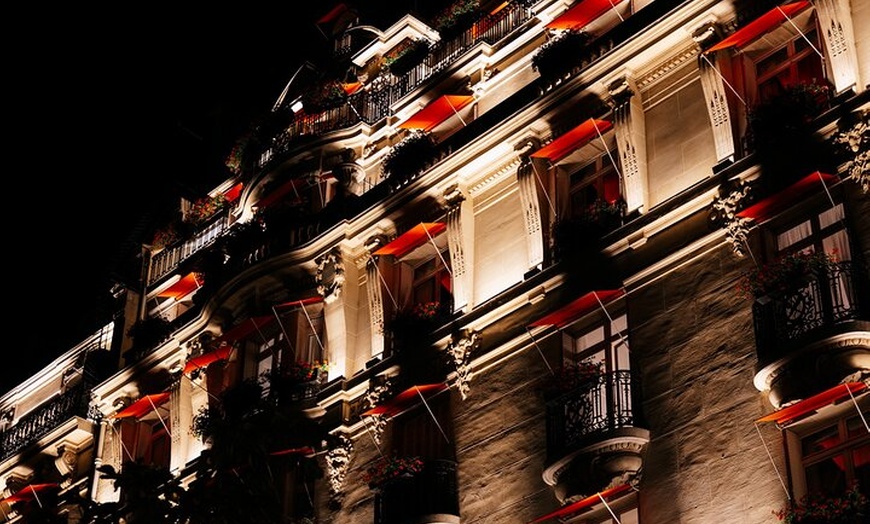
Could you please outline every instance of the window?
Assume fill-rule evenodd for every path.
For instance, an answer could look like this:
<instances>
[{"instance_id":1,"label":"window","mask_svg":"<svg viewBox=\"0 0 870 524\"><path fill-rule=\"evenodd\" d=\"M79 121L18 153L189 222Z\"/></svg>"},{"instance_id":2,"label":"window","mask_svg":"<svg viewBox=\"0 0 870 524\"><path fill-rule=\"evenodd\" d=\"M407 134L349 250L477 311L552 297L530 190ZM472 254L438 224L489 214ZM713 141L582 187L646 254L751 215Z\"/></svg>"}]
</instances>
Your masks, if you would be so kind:
<instances>
[{"instance_id":1,"label":"window","mask_svg":"<svg viewBox=\"0 0 870 524\"><path fill-rule=\"evenodd\" d=\"M764 102L783 94L787 89L799 84L820 83L824 82L824 70L821 58L816 51L821 49L818 37L818 32L815 27L811 26L805 30L804 36L799 35L789 41L784 45L763 56L755 61L755 71L757 80L758 102Z\"/></svg>"},{"instance_id":2,"label":"window","mask_svg":"<svg viewBox=\"0 0 870 524\"><path fill-rule=\"evenodd\" d=\"M451 287L451 277L449 267L449 254L447 250L442 250L439 255L428 259L413 267L414 282L413 287L413 304L422 304L433 302L448 304L452 302Z\"/></svg>"},{"instance_id":3,"label":"window","mask_svg":"<svg viewBox=\"0 0 870 524\"><path fill-rule=\"evenodd\" d=\"M845 227L843 204L837 204L836 206L814 213L811 218L797 223L775 233L775 256L802 251L807 252L825 252L833 255L839 260L846 261L851 260L851 251L848 233Z\"/></svg>"},{"instance_id":4,"label":"window","mask_svg":"<svg viewBox=\"0 0 870 524\"><path fill-rule=\"evenodd\" d=\"M147 465L162 466L169 467L170 461L171 439L167 430L170 421L167 410L163 408L158 408L159 415L153 412L145 415L140 419L131 419L123 421L120 429L123 449L125 449L123 456L125 462L132 461L140 462Z\"/></svg>"},{"instance_id":5,"label":"window","mask_svg":"<svg viewBox=\"0 0 870 524\"><path fill-rule=\"evenodd\" d=\"M870 433L852 402L844 402L840 407L838 416L828 418L824 421L811 421L787 430L786 446L789 453L791 480L795 497L800 498L807 494L833 496L841 495L857 482L862 492L867 495L870 484ZM867 401L861 407L865 421L867 416Z\"/></svg>"},{"instance_id":6,"label":"window","mask_svg":"<svg viewBox=\"0 0 870 524\"><path fill-rule=\"evenodd\" d=\"M582 218L597 203L604 202L608 204L616 204L622 197L622 192L618 170L615 164L618 160L619 155L615 149L598 156L571 174L569 190L570 212L572 218Z\"/></svg>"}]
</instances>

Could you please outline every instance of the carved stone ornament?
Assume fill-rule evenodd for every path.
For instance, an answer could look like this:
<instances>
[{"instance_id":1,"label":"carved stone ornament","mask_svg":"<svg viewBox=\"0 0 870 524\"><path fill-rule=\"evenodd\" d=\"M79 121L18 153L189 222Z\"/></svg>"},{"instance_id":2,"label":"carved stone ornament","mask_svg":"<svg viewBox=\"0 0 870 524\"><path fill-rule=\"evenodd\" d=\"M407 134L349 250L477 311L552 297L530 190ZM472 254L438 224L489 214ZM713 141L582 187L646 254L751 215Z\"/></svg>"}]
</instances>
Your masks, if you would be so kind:
<instances>
[{"instance_id":1,"label":"carved stone ornament","mask_svg":"<svg viewBox=\"0 0 870 524\"><path fill-rule=\"evenodd\" d=\"M752 219L738 217L737 213L744 208L750 196L752 186L743 182L738 183L727 183L722 185L719 190L719 195L715 197L711 205L710 219L713 224L726 229L726 237L734 252L739 257L745 256L746 241Z\"/></svg>"},{"instance_id":2,"label":"carved stone ornament","mask_svg":"<svg viewBox=\"0 0 870 524\"><path fill-rule=\"evenodd\" d=\"M329 484L330 504L335 507L340 506L344 495L343 490L346 477L354 447L351 439L344 435L337 435L335 442L330 446L325 458L328 470L329 480Z\"/></svg>"},{"instance_id":3,"label":"carved stone ornament","mask_svg":"<svg viewBox=\"0 0 870 524\"><path fill-rule=\"evenodd\" d=\"M456 385L464 401L470 392L470 382L473 374L470 365L470 356L480 345L480 331L468 331L459 338L451 340L447 347L447 351L452 359L456 373Z\"/></svg>"},{"instance_id":4,"label":"carved stone ornament","mask_svg":"<svg viewBox=\"0 0 870 524\"><path fill-rule=\"evenodd\" d=\"M345 282L345 268L339 250L332 250L321 258L316 271L315 277L318 293L324 298L324 302L331 303L339 297L343 286Z\"/></svg>"},{"instance_id":5,"label":"carved stone ornament","mask_svg":"<svg viewBox=\"0 0 870 524\"><path fill-rule=\"evenodd\" d=\"M834 145L839 147L845 159L844 167L847 175L853 177L856 183L860 185L864 193L870 193L870 109L859 112L853 113L850 118L841 123L845 128L834 135L832 139Z\"/></svg>"},{"instance_id":6,"label":"carved stone ornament","mask_svg":"<svg viewBox=\"0 0 870 524\"><path fill-rule=\"evenodd\" d=\"M366 399L370 410L388 399L392 390L392 383L389 377L381 377L378 381L370 382L369 388L366 393ZM372 415L366 422L366 429L370 432L373 439L378 446L381 442L381 438L386 427L387 421L383 415Z\"/></svg>"}]
</instances>

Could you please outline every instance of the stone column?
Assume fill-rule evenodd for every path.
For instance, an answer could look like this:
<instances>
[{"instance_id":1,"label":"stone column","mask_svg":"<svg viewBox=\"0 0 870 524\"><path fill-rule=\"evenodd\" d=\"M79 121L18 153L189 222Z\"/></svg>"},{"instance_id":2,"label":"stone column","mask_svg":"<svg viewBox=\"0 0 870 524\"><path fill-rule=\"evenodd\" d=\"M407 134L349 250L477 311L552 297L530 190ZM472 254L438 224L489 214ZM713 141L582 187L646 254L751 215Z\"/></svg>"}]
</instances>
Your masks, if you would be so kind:
<instances>
[{"instance_id":1,"label":"stone column","mask_svg":"<svg viewBox=\"0 0 870 524\"><path fill-rule=\"evenodd\" d=\"M649 208L648 174L644 114L641 101L633 82L629 77L624 77L609 85L608 90L611 97L610 102L613 108L614 120L614 129L621 162L621 172L624 197L627 205L626 212L630 213L636 210L646 212Z\"/></svg>"},{"instance_id":2,"label":"stone column","mask_svg":"<svg viewBox=\"0 0 870 524\"><path fill-rule=\"evenodd\" d=\"M385 318L381 277L377 266L378 260L375 256L369 255L365 264L366 276L366 285L370 323L371 343L371 356L382 354L385 347L384 334ZM381 244L376 242L372 243L370 242L367 246L371 252L378 248Z\"/></svg>"},{"instance_id":3,"label":"stone column","mask_svg":"<svg viewBox=\"0 0 870 524\"><path fill-rule=\"evenodd\" d=\"M826 52L825 54L828 61L836 94L839 94L858 85L858 68L854 34L849 6L844 4L843 0L816 0L815 5L821 31L821 39Z\"/></svg>"},{"instance_id":4,"label":"stone column","mask_svg":"<svg viewBox=\"0 0 870 524\"><path fill-rule=\"evenodd\" d=\"M544 246L543 223L537 183L535 179L534 167L529 157L524 157L517 169L517 177L520 199L522 207L528 251L528 269L540 269L544 261Z\"/></svg>"},{"instance_id":5,"label":"stone column","mask_svg":"<svg viewBox=\"0 0 870 524\"><path fill-rule=\"evenodd\" d=\"M180 472L186 465L189 457L188 446L191 439L190 433L193 416L191 400L191 386L190 381L181 377L180 372L171 387L169 403L170 409L171 446L170 471L174 473Z\"/></svg>"},{"instance_id":6,"label":"stone column","mask_svg":"<svg viewBox=\"0 0 870 524\"><path fill-rule=\"evenodd\" d=\"M115 488L113 480L104 477L99 471L99 466L111 466L116 472L120 471L123 460L120 428L114 426L115 422L113 419L103 419L100 423L100 447L95 463L97 470L92 488L92 498L96 503L119 502L120 493Z\"/></svg>"},{"instance_id":7,"label":"stone column","mask_svg":"<svg viewBox=\"0 0 870 524\"><path fill-rule=\"evenodd\" d=\"M735 147L731 118L726 93L726 87L721 74L718 62L719 58L719 53L702 54L699 57L699 70L701 83L712 128L715 148L718 161L734 159ZM713 44L716 36L715 26L708 24L693 33L693 39L698 43L702 50Z\"/></svg>"},{"instance_id":8,"label":"stone column","mask_svg":"<svg viewBox=\"0 0 870 524\"><path fill-rule=\"evenodd\" d=\"M468 291L468 275L464 247L461 215L465 197L457 186L453 186L445 191L444 196L447 206L446 231L451 262L453 305L453 311L464 311L469 304Z\"/></svg>"}]
</instances>

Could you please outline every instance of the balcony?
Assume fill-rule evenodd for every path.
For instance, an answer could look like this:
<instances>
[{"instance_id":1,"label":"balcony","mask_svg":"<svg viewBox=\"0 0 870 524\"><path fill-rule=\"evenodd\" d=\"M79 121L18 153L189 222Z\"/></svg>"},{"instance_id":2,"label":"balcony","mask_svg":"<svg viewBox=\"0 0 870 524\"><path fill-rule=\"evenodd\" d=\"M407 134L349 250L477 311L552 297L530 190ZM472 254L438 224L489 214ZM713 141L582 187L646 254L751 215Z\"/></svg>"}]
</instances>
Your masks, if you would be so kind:
<instances>
[{"instance_id":1,"label":"balcony","mask_svg":"<svg viewBox=\"0 0 870 524\"><path fill-rule=\"evenodd\" d=\"M83 382L23 417L13 426L0 434L0 460L5 460L29 446L74 417L87 418L90 388Z\"/></svg>"},{"instance_id":2,"label":"balcony","mask_svg":"<svg viewBox=\"0 0 870 524\"><path fill-rule=\"evenodd\" d=\"M760 390L770 390L770 402L777 408L792 401L803 398L842 381L845 377L868 366L870 352L866 335L870 322L870 315L865 297L869 296L865 273L852 261L826 263L822 268L789 282L787 286L755 299L753 306L754 329L759 370L755 377L755 385Z\"/></svg>"},{"instance_id":3,"label":"balcony","mask_svg":"<svg viewBox=\"0 0 870 524\"><path fill-rule=\"evenodd\" d=\"M594 379L581 384L576 388L549 400L546 407L548 465L543 474L545 482L554 488L556 496L563 504L573 502L584 494L599 492L616 479L633 475L641 469L643 452L649 441L649 431L644 429L640 412L639 383L630 371L623 370L602 374Z\"/></svg>"},{"instance_id":4,"label":"balcony","mask_svg":"<svg viewBox=\"0 0 870 524\"><path fill-rule=\"evenodd\" d=\"M421 472L411 476L399 477L377 487L374 503L375 524L450 524L459 523L459 500L456 462L448 460L428 460Z\"/></svg>"}]
</instances>

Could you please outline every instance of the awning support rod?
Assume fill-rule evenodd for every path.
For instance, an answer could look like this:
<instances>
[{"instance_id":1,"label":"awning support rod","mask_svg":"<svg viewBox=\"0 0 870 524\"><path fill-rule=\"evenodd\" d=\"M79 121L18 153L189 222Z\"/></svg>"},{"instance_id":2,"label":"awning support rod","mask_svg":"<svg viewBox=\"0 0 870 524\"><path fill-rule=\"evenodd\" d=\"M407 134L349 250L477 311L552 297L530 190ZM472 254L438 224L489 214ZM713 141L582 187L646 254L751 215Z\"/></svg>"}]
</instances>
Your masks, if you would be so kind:
<instances>
[{"instance_id":1,"label":"awning support rod","mask_svg":"<svg viewBox=\"0 0 870 524\"><path fill-rule=\"evenodd\" d=\"M847 384L846 388L849 393L851 399L868 433L870 433L870 427L855 398L850 387Z\"/></svg>"},{"instance_id":2,"label":"awning support rod","mask_svg":"<svg viewBox=\"0 0 870 524\"><path fill-rule=\"evenodd\" d=\"M272 311L278 323L282 333L289 347L293 354L294 362L297 357L295 347L291 341L288 334L274 305L272 307ZM273 351L274 353L274 348L269 348Z\"/></svg>"},{"instance_id":3,"label":"awning support rod","mask_svg":"<svg viewBox=\"0 0 870 524\"><path fill-rule=\"evenodd\" d=\"M384 289L386 289L387 293L391 300L395 309L398 309L398 304L395 298L392 294L389 287L379 269L377 261L374 257L370 255L372 259L371 261L375 269L382 284Z\"/></svg>"},{"instance_id":4,"label":"awning support rod","mask_svg":"<svg viewBox=\"0 0 870 524\"><path fill-rule=\"evenodd\" d=\"M366 417L361 417L362 420L367 433L372 440L380 456L384 459L386 459L379 445L377 440L371 432L366 421Z\"/></svg>"},{"instance_id":5,"label":"awning support rod","mask_svg":"<svg viewBox=\"0 0 870 524\"><path fill-rule=\"evenodd\" d=\"M618 166L614 158L603 137L603 136L594 119L591 119L593 126L596 131L598 137L602 144L602 146L611 162L612 166L616 172L619 179L622 180L622 176Z\"/></svg>"},{"instance_id":6,"label":"awning support rod","mask_svg":"<svg viewBox=\"0 0 870 524\"><path fill-rule=\"evenodd\" d=\"M548 369L551 375L555 375L554 371L548 362L529 329L526 327L526 331L532 341L532 342Z\"/></svg>"},{"instance_id":7,"label":"awning support rod","mask_svg":"<svg viewBox=\"0 0 870 524\"><path fill-rule=\"evenodd\" d=\"M163 419L163 418L159 412L157 407L154 403L150 396L146 396L154 412L158 417L162 426L167 433L171 440L172 434L169 428Z\"/></svg>"},{"instance_id":8,"label":"awning support rod","mask_svg":"<svg viewBox=\"0 0 870 524\"><path fill-rule=\"evenodd\" d=\"M621 22L624 22L624 19L616 8L616 4L621 0L609 0L610 5L611 3L611 8L616 15L617 15ZM621 524L619 523L617 522L617 524Z\"/></svg>"},{"instance_id":9,"label":"awning support rod","mask_svg":"<svg viewBox=\"0 0 870 524\"><path fill-rule=\"evenodd\" d=\"M603 496L602 497L601 492L598 492L597 495L608 511L611 515L616 524L621 524L621 522L617 516L610 507L607 503Z\"/></svg>"},{"instance_id":10,"label":"awning support rod","mask_svg":"<svg viewBox=\"0 0 870 524\"><path fill-rule=\"evenodd\" d=\"M414 386L424 405L438 428L445 440L449 445L450 441L428 404L425 398L417 385Z\"/></svg>"},{"instance_id":11,"label":"awning support rod","mask_svg":"<svg viewBox=\"0 0 870 524\"><path fill-rule=\"evenodd\" d=\"M456 115L460 120L464 127L467 127L467 124L461 116L455 107L450 101L449 98L445 98L445 99L450 107Z\"/></svg>"},{"instance_id":12,"label":"awning support rod","mask_svg":"<svg viewBox=\"0 0 870 524\"><path fill-rule=\"evenodd\" d=\"M760 430L757 421L755 425L756 430L762 442L768 457L780 482L788 500L791 501L791 496L777 467L770 452L766 442L763 437Z\"/></svg>"},{"instance_id":13,"label":"awning support rod","mask_svg":"<svg viewBox=\"0 0 870 524\"><path fill-rule=\"evenodd\" d=\"M125 445L121 436L120 432L115 428L113 424L109 424L109 425L115 433L121 445L122 450L126 455L130 461L134 461L134 458L129 451Z\"/></svg>"},{"instance_id":14,"label":"awning support rod","mask_svg":"<svg viewBox=\"0 0 870 524\"><path fill-rule=\"evenodd\" d=\"M315 337L322 352L325 350L324 346L317 332L309 315L308 314L303 302L300 299L299 304L307 319L310 328Z\"/></svg>"},{"instance_id":15,"label":"awning support rod","mask_svg":"<svg viewBox=\"0 0 870 524\"><path fill-rule=\"evenodd\" d=\"M613 320L597 293L597 291L592 291L593 295L596 299L599 305L604 312L607 317L609 322L612 324ZM625 338L621 331L617 333L621 341L628 349L629 347L628 341Z\"/></svg>"},{"instance_id":16,"label":"awning support rod","mask_svg":"<svg viewBox=\"0 0 870 524\"><path fill-rule=\"evenodd\" d=\"M544 185L535 165L533 161L529 160L534 173L535 177L542 189L542 191L554 216L556 216L557 212L554 205L549 196L547 189Z\"/></svg>"},{"instance_id":17,"label":"awning support rod","mask_svg":"<svg viewBox=\"0 0 870 524\"><path fill-rule=\"evenodd\" d=\"M707 63L716 73L722 80L725 85L727 86L743 105L746 108L747 104L744 100L738 93L735 89L721 73L718 68L713 65L708 58L704 52L701 55Z\"/></svg>"},{"instance_id":18,"label":"awning support rod","mask_svg":"<svg viewBox=\"0 0 870 524\"><path fill-rule=\"evenodd\" d=\"M786 13L782 10L781 6L777 5L776 8L790 24L803 38L808 44L823 61L826 60L824 56L800 29L796 25Z\"/></svg>"},{"instance_id":19,"label":"awning support rod","mask_svg":"<svg viewBox=\"0 0 870 524\"><path fill-rule=\"evenodd\" d=\"M438 247L433 238L426 227L422 222L421 225L427 236L430 242L435 249L436 253L441 261L443 265L448 272L452 278L453 274L450 268L443 257Z\"/></svg>"}]
</instances>

